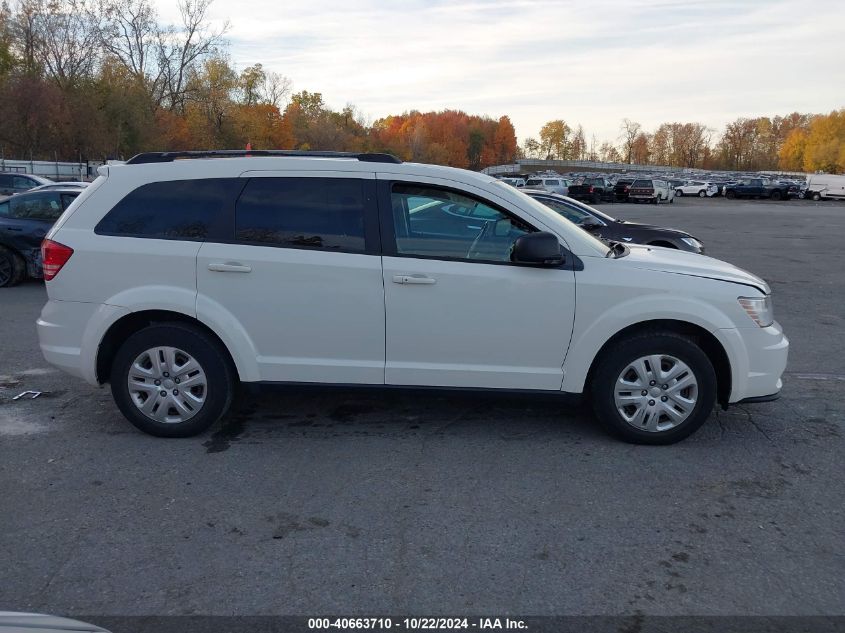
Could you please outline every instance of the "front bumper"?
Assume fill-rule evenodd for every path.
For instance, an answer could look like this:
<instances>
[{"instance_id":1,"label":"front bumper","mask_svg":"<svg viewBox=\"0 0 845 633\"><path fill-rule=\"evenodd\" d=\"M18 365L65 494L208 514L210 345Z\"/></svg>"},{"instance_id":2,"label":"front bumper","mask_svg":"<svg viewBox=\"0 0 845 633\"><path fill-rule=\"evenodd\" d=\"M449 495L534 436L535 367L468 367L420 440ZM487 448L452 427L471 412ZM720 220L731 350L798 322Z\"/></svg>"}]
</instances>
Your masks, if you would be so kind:
<instances>
[{"instance_id":1,"label":"front bumper","mask_svg":"<svg viewBox=\"0 0 845 633\"><path fill-rule=\"evenodd\" d=\"M774 401L780 399L780 391L772 394L762 396L758 396L745 398L736 404L746 404L768 402Z\"/></svg>"},{"instance_id":2,"label":"front bumper","mask_svg":"<svg viewBox=\"0 0 845 633\"><path fill-rule=\"evenodd\" d=\"M732 386L729 403L738 403L742 401L757 401L761 398L773 399L782 389L782 375L786 367L788 356L789 342L776 320L771 326L764 328L757 327L724 329L720 330L732 367Z\"/></svg>"}]
</instances>

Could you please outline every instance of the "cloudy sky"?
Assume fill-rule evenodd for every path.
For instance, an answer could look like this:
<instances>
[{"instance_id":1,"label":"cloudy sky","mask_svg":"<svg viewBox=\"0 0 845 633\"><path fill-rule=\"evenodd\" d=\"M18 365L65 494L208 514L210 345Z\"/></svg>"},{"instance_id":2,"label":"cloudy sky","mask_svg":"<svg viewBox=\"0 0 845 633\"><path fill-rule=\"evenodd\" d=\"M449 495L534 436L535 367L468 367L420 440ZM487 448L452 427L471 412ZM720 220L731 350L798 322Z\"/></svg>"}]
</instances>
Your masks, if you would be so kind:
<instances>
[{"instance_id":1,"label":"cloudy sky","mask_svg":"<svg viewBox=\"0 0 845 633\"><path fill-rule=\"evenodd\" d=\"M231 59L238 69L257 62L292 79L294 90L320 91L334 109L352 103L371 119L408 110L461 109L471 113L511 117L520 139L535 135L546 120L561 118L604 140L618 140L620 119L627 117L650 129L666 121L700 121L720 131L725 123L738 117L826 111L845 106L845 3L841 0L474 0L349 0L340 3L321 0L215 0L211 16L216 21L230 20L229 40ZM157 0L163 21L176 21L175 0Z\"/></svg>"}]
</instances>

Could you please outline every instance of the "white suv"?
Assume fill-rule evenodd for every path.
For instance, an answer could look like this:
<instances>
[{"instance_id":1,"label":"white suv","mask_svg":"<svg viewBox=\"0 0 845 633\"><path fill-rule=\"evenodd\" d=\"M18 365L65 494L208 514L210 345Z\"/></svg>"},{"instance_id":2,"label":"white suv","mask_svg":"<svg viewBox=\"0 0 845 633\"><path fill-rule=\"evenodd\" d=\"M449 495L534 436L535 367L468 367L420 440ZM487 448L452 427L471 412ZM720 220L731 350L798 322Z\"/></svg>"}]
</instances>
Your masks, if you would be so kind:
<instances>
[{"instance_id":1,"label":"white suv","mask_svg":"<svg viewBox=\"0 0 845 633\"><path fill-rule=\"evenodd\" d=\"M101 167L100 176L61 216L42 246L49 299L37 323L41 347L47 361L95 385L108 382L120 411L138 428L158 436L187 436L203 431L227 412L238 382L431 387L590 395L598 418L625 440L668 444L688 436L706 420L714 405L775 399L779 391L789 343L772 316L770 287L761 279L722 261L665 248L603 243L520 191L483 174L445 167L404 163L389 155L277 152L144 153L122 165Z\"/></svg>"},{"instance_id":2,"label":"white suv","mask_svg":"<svg viewBox=\"0 0 845 633\"><path fill-rule=\"evenodd\" d=\"M566 179L554 176L556 177L533 177L526 180L524 186L527 188L531 188L544 190L562 195L567 195L569 186L571 181Z\"/></svg>"},{"instance_id":3,"label":"white suv","mask_svg":"<svg viewBox=\"0 0 845 633\"><path fill-rule=\"evenodd\" d=\"M714 184L698 181L690 181L678 186L675 189L675 194L679 197L686 195L690 196L707 197L712 197L718 194L719 188Z\"/></svg>"}]
</instances>

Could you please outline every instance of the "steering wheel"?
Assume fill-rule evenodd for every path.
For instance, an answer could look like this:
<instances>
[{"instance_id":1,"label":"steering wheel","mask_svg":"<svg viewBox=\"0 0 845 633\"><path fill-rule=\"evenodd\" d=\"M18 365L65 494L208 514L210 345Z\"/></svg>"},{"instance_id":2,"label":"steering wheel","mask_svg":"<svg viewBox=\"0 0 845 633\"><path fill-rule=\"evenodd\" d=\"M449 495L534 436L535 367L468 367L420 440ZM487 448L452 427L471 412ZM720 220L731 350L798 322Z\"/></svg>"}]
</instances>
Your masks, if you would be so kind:
<instances>
[{"instance_id":1,"label":"steering wheel","mask_svg":"<svg viewBox=\"0 0 845 633\"><path fill-rule=\"evenodd\" d=\"M472 243L465 258L469 259L503 261L509 261L512 244L510 229L506 236L496 236L494 233L497 221L493 220L486 220L482 229ZM496 245L497 238L502 242L502 248L501 252L493 252L494 249L490 248ZM482 248L483 245L488 245L488 248Z\"/></svg>"}]
</instances>

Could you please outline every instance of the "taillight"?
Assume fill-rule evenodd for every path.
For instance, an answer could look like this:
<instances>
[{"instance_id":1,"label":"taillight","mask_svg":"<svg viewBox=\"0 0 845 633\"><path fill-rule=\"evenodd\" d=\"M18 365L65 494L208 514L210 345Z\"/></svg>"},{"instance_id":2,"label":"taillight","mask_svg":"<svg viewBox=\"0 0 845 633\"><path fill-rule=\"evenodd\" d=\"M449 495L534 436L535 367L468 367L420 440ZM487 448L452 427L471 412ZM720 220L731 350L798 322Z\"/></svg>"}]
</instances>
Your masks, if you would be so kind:
<instances>
[{"instance_id":1,"label":"taillight","mask_svg":"<svg viewBox=\"0 0 845 633\"><path fill-rule=\"evenodd\" d=\"M589 193L593 193L594 191L594 190L593 186L590 186L589 191Z\"/></svg>"},{"instance_id":2,"label":"taillight","mask_svg":"<svg viewBox=\"0 0 845 633\"><path fill-rule=\"evenodd\" d=\"M624 192L629 192L629 187L625 186L624 188Z\"/></svg>"},{"instance_id":3,"label":"taillight","mask_svg":"<svg viewBox=\"0 0 845 633\"><path fill-rule=\"evenodd\" d=\"M45 238L42 243L41 248L43 276L46 281L50 281L57 275L73 254L73 249L62 244Z\"/></svg>"}]
</instances>

